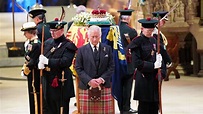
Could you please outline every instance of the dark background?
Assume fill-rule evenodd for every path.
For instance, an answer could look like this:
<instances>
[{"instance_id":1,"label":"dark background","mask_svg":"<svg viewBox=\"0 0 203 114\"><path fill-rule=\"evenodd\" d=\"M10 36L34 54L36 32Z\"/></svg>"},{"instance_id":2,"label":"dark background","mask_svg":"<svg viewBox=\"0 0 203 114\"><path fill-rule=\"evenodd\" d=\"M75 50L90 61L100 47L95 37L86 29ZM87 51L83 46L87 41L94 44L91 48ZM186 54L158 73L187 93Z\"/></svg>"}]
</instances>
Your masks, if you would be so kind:
<instances>
[{"instance_id":1,"label":"dark background","mask_svg":"<svg viewBox=\"0 0 203 114\"><path fill-rule=\"evenodd\" d=\"M85 5L87 5L87 1L89 0L35 0L37 1L33 0L13 0L15 1L26 10L28 11L29 9L27 8L32 6L37 2L43 5L44 6L67 6L71 4L69 3L72 3L76 5L76 6L81 5L87 6ZM12 12L12 0L0 0L0 12ZM22 10L17 7L15 3L14 6L14 11L17 12L22 12Z\"/></svg>"}]
</instances>

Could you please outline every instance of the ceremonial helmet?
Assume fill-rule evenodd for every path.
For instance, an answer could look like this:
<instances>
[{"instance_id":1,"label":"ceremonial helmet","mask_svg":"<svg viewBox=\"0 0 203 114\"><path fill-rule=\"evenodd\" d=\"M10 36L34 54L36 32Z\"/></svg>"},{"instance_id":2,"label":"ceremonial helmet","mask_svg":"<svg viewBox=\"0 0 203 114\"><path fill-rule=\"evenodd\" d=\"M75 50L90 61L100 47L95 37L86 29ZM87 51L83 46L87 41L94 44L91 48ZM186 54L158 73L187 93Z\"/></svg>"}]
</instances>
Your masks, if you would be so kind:
<instances>
[{"instance_id":1,"label":"ceremonial helmet","mask_svg":"<svg viewBox=\"0 0 203 114\"><path fill-rule=\"evenodd\" d=\"M43 9L43 5L41 4L36 3L36 4L32 6L31 10L29 12L29 16L32 18L36 17L38 15L46 13L46 11L47 10Z\"/></svg>"}]
</instances>

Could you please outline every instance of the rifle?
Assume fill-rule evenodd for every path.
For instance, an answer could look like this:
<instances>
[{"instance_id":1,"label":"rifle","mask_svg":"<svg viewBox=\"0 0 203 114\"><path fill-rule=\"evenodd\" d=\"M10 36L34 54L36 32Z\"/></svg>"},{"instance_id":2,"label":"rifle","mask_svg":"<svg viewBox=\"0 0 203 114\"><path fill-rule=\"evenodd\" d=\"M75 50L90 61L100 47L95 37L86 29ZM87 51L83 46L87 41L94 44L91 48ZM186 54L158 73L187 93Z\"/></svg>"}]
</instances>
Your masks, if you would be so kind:
<instances>
[{"instance_id":1,"label":"rifle","mask_svg":"<svg viewBox=\"0 0 203 114\"><path fill-rule=\"evenodd\" d=\"M158 68L158 88L159 102L159 110L160 114L162 114L162 104L161 91L162 78L161 74L161 70L162 69ZM160 52L160 17L158 13L158 35L157 40L158 38L157 45L157 49L159 55Z\"/></svg>"},{"instance_id":2,"label":"rifle","mask_svg":"<svg viewBox=\"0 0 203 114\"><path fill-rule=\"evenodd\" d=\"M34 85L35 81L35 79L34 68L32 71L32 85L34 97L34 102L35 110L35 114L38 114L38 106L37 93Z\"/></svg>"},{"instance_id":3,"label":"rifle","mask_svg":"<svg viewBox=\"0 0 203 114\"><path fill-rule=\"evenodd\" d=\"M63 95L64 83L67 79L64 78L64 71L62 71L62 78L60 80L62 84L61 87L61 101L60 114L63 114L63 107L64 97L63 99L64 96Z\"/></svg>"}]
</instances>

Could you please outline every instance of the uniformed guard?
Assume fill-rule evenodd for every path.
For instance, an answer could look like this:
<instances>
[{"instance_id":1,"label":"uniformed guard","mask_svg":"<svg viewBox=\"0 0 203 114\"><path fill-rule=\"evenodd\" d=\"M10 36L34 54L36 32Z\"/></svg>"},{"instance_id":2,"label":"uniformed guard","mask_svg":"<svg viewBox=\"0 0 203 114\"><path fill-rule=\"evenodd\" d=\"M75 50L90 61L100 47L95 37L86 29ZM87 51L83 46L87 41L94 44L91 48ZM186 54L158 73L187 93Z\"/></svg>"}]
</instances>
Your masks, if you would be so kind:
<instances>
[{"instance_id":1,"label":"uniformed guard","mask_svg":"<svg viewBox=\"0 0 203 114\"><path fill-rule=\"evenodd\" d=\"M27 77L28 86L29 104L30 110L30 114L39 114L39 98L40 80L39 71L37 67L37 64L38 58L40 54L40 47L41 43L38 38L37 35L37 27L35 23L33 22L26 22L28 23L24 23L21 30L22 31L24 32L24 36L27 38L28 44L25 45L25 61L24 66L22 69L21 75Z\"/></svg>"},{"instance_id":2,"label":"uniformed guard","mask_svg":"<svg viewBox=\"0 0 203 114\"><path fill-rule=\"evenodd\" d=\"M172 61L169 54L167 52L166 47L168 43L167 39L164 34L160 31L160 44L164 46L164 50L160 50L163 51L163 56L164 60L163 60L167 66L168 67L170 67L172 65ZM161 17L160 18L160 27L164 26L165 22L169 20L168 19L165 15L169 12L165 11L159 11L151 13L153 14L153 18L158 20L158 17L157 16ZM156 26L152 34L156 39L158 36L158 26Z\"/></svg>"},{"instance_id":3,"label":"uniformed guard","mask_svg":"<svg viewBox=\"0 0 203 114\"><path fill-rule=\"evenodd\" d=\"M139 103L138 108L138 114L158 114L159 105L158 86L158 81L157 77L158 69L161 69L161 76L164 78L166 75L166 66L162 60L162 53L158 54L157 51L157 42L156 38L152 37L152 33L156 24L158 23L158 20L157 20L149 18L145 19L141 19L137 21L142 24L141 32L142 31L140 35L131 42L128 46L132 53L132 61L135 66L136 70L135 81L136 79L134 95L134 100L138 100ZM163 49L163 46L161 45L159 50Z\"/></svg>"},{"instance_id":4,"label":"uniformed guard","mask_svg":"<svg viewBox=\"0 0 203 114\"><path fill-rule=\"evenodd\" d=\"M69 106L70 98L75 96L72 75L71 69L70 71L69 67L71 66L73 58L74 58L77 48L74 43L73 43L64 36L64 27L67 23L68 22L60 21L57 17L55 20L47 23L50 27L52 38L49 39L45 41L44 46L44 54L40 55L39 59L38 68L40 69L44 69L43 71L43 75L46 79L47 83L45 90L45 97L48 105L49 113L50 114L68 114L69 112Z\"/></svg>"},{"instance_id":5,"label":"uniformed guard","mask_svg":"<svg viewBox=\"0 0 203 114\"><path fill-rule=\"evenodd\" d=\"M127 50L127 45L131 42L133 38L137 37L137 31L129 25L132 13L135 10L129 9L125 9L123 10L118 10L118 11L120 14L120 20L119 27L121 38L121 40L123 47L125 50L127 62L127 74L121 76L121 85L122 99L120 100L118 100L118 104L120 112L123 113L136 113L137 111L132 109L130 105L131 104L130 99L131 101L131 94L133 79L134 67L133 67L129 58L131 58L131 55L128 49Z\"/></svg>"},{"instance_id":6,"label":"uniformed guard","mask_svg":"<svg viewBox=\"0 0 203 114\"><path fill-rule=\"evenodd\" d=\"M37 33L39 39L40 39L41 42L42 38L42 28L44 28L44 35L43 33L44 37L44 41L48 39L49 38L51 38L51 35L49 26L48 25L44 23L42 23L46 21L46 17L45 16L46 11L47 10L43 9L43 5L36 3L36 4L32 6L31 10L29 11L29 15L33 20L37 26L38 35Z\"/></svg>"}]
</instances>

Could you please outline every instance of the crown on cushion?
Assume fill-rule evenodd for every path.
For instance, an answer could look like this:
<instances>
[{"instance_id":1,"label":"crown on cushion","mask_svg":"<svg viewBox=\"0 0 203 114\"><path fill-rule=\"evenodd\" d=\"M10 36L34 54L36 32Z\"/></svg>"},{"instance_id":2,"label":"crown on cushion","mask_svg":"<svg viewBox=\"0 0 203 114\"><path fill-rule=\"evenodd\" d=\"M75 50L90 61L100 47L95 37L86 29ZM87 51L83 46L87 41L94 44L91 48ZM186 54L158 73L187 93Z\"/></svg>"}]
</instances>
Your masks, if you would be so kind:
<instances>
[{"instance_id":1,"label":"crown on cushion","mask_svg":"<svg viewBox=\"0 0 203 114\"><path fill-rule=\"evenodd\" d=\"M106 10L104 9L99 9L99 6L98 9L95 9L91 12L92 16L92 17L97 18L102 18L106 17Z\"/></svg>"}]
</instances>

